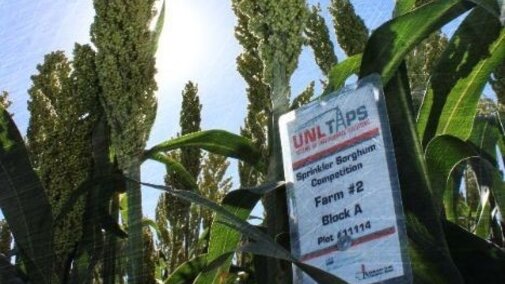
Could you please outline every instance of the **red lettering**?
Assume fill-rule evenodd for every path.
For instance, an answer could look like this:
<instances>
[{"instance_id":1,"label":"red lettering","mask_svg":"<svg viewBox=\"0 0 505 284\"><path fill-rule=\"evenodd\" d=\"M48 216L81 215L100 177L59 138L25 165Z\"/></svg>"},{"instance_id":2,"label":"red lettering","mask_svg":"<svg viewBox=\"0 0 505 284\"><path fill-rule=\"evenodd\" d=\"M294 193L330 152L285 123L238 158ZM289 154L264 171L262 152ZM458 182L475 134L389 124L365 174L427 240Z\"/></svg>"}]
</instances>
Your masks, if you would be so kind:
<instances>
[{"instance_id":1,"label":"red lettering","mask_svg":"<svg viewBox=\"0 0 505 284\"><path fill-rule=\"evenodd\" d=\"M305 144L309 144L311 142L316 142L317 137L316 134L316 130L317 129L313 128L309 130L307 130L304 132Z\"/></svg>"},{"instance_id":2,"label":"red lettering","mask_svg":"<svg viewBox=\"0 0 505 284\"><path fill-rule=\"evenodd\" d=\"M299 148L299 147L303 146L303 137L301 133L300 134L299 133L297 137L296 135L292 137L293 139L294 146L295 148ZM300 139L297 139L298 138Z\"/></svg>"},{"instance_id":3,"label":"red lettering","mask_svg":"<svg viewBox=\"0 0 505 284\"><path fill-rule=\"evenodd\" d=\"M307 144L316 142L320 139L327 137L326 133L322 132L319 125L315 127L310 129L311 130L306 130L302 133L292 136L293 143L295 148L299 148Z\"/></svg>"}]
</instances>

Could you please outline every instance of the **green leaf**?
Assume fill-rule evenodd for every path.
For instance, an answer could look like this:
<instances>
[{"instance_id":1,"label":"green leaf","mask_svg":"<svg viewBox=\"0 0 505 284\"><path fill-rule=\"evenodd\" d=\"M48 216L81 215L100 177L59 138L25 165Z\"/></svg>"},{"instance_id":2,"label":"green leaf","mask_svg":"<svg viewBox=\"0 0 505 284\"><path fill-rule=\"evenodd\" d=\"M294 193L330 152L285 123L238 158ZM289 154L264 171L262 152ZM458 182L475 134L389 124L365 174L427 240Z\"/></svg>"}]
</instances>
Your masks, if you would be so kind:
<instances>
[{"instance_id":1,"label":"green leaf","mask_svg":"<svg viewBox=\"0 0 505 284\"><path fill-rule=\"evenodd\" d=\"M207 250L208 242L210 235L210 228L205 228L205 229L199 236L197 241L192 247L190 250L189 254L192 255L196 255L197 252L201 251L205 251Z\"/></svg>"},{"instance_id":2,"label":"green leaf","mask_svg":"<svg viewBox=\"0 0 505 284\"><path fill-rule=\"evenodd\" d=\"M485 178L484 186L480 186L481 206L481 210L476 229L476 234L483 238L489 237L491 228L491 214L492 208L489 199L490 190L499 208L500 204L505 207L505 189L499 169L496 154L496 146L502 138L501 128L497 117L493 115L489 117L476 117L473 130L469 139L476 147L479 155L481 159L479 163L475 162L471 164L480 167L484 167L485 175L479 174L477 177L479 184L482 183L482 179ZM481 172L480 168L477 172Z\"/></svg>"},{"instance_id":3,"label":"green leaf","mask_svg":"<svg viewBox=\"0 0 505 284\"><path fill-rule=\"evenodd\" d=\"M499 158L503 161L501 162L505 162L505 135L502 134L501 138L499 139L497 143L498 145L500 155L501 156L497 158Z\"/></svg>"},{"instance_id":4,"label":"green leaf","mask_svg":"<svg viewBox=\"0 0 505 284\"><path fill-rule=\"evenodd\" d=\"M93 270L97 264L103 251L104 245L104 235L102 231L102 217L106 212L103 205L96 201L98 200L99 187L96 187L90 191L86 197L86 203L83 218L82 231L87 233L82 235L81 240L77 243L74 259L75 266L72 270L72 278L71 283L89 283Z\"/></svg>"},{"instance_id":5,"label":"green leaf","mask_svg":"<svg viewBox=\"0 0 505 284\"><path fill-rule=\"evenodd\" d=\"M234 236L238 237L238 240L230 246L221 240L217 241L212 241L216 234L215 231L211 231L211 237L210 244L218 242L218 255L209 245L209 253L206 260L210 263L217 261L225 263L230 261L232 254L237 248L237 244L240 239L240 232L260 244L256 250L250 250L253 252L267 254L272 257L278 258L290 261L298 265L308 273L317 279L331 279L331 282L321 282L324 283L340 283L337 277L331 275L325 274L320 270L298 262L291 254L279 245L274 242L270 237L258 229L244 221L249 216L250 212L261 196L250 191L244 190L238 190L230 192L225 198L223 203L228 205L230 209L234 209L234 211L230 211L225 207L219 205L192 192L180 190L175 190L168 187L155 185L146 183L139 183L145 186L163 190L177 197L185 200L205 207L214 211L217 215L213 225L217 223L226 226L227 232L234 232ZM205 273L201 274L195 283L211 283L217 281L220 274L228 270L222 270L224 263L218 271L205 275ZM259 191L264 191L273 190L272 188L268 189L261 188ZM236 230L237 232L231 231L230 228Z\"/></svg>"},{"instance_id":6,"label":"green leaf","mask_svg":"<svg viewBox=\"0 0 505 284\"><path fill-rule=\"evenodd\" d=\"M155 29L153 33L152 43L153 49L153 54L155 54L158 49L159 44L159 40L162 32L165 20L165 14L166 4L164 0L162 4L162 5L157 22L156 23Z\"/></svg>"},{"instance_id":7,"label":"green leaf","mask_svg":"<svg viewBox=\"0 0 505 284\"><path fill-rule=\"evenodd\" d=\"M487 118L488 117L478 117L474 120L474 124L472 132L468 141L472 142L477 148L481 157L486 159L493 165L497 166L496 147L502 137L501 129L495 116Z\"/></svg>"},{"instance_id":8,"label":"green leaf","mask_svg":"<svg viewBox=\"0 0 505 284\"><path fill-rule=\"evenodd\" d=\"M217 214L215 222L220 222L239 231L243 234L257 241L261 242L265 245L269 246L269 249L280 257L288 258L292 258L289 252L288 252L283 248L275 243L269 236L243 220L246 218L241 218L234 214L234 212L230 212L227 208L216 203L196 193L190 191L174 189L170 187L140 182L134 180L130 180L145 186L157 189L162 190L176 197L184 200L204 207L213 211ZM242 194L246 194L243 191ZM232 191L231 193L236 191Z\"/></svg>"},{"instance_id":9,"label":"green leaf","mask_svg":"<svg viewBox=\"0 0 505 284\"><path fill-rule=\"evenodd\" d=\"M435 1L404 15L398 17L384 24L374 31L369 40L363 56L359 77L362 78L370 74L379 73L385 85L390 80L408 52L412 49L430 34L439 29L444 25L471 8L473 4L464 1L456 0L445 0L443 1Z\"/></svg>"},{"instance_id":10,"label":"green leaf","mask_svg":"<svg viewBox=\"0 0 505 284\"><path fill-rule=\"evenodd\" d=\"M456 167L464 161L471 161L472 167L477 174L480 190L480 209L475 234L483 238L489 237L491 228L490 224L492 208L488 198L491 190L495 196L497 203L503 203L505 195L505 188L497 169L486 159L479 157L479 153L471 143L462 141L459 138L447 135L443 135L435 138L429 143L426 152L426 159L431 173L432 183L437 190L437 198L439 202L443 199L447 218L455 221L454 210L455 203L454 198L454 191L445 189L448 187L447 181ZM446 190L445 194L442 190Z\"/></svg>"},{"instance_id":11,"label":"green leaf","mask_svg":"<svg viewBox=\"0 0 505 284\"><path fill-rule=\"evenodd\" d=\"M481 163L486 163L486 171L493 172L498 171L493 165L493 159L487 158L492 154L487 152L480 147L488 148L488 151L495 148L499 131L491 122L487 120L477 119L479 127L476 128L469 142L465 142L456 137L445 135L439 136L433 139L428 145L426 151L426 159L430 173L432 187L434 188L436 199L439 204L443 201L447 218L453 221L455 220L454 211L454 194L453 190L459 190L453 187L448 182L455 169L464 161L468 161L476 159L481 160ZM488 177L487 180L497 180L494 182L484 182L490 187L501 196L500 184L496 177ZM484 202L481 210L487 210L486 216L489 217L491 208ZM483 222L478 232L483 232L483 227L489 229L489 219L486 227ZM482 184L482 177L479 179Z\"/></svg>"},{"instance_id":12,"label":"green leaf","mask_svg":"<svg viewBox=\"0 0 505 284\"><path fill-rule=\"evenodd\" d=\"M200 274L194 283L219 283L220 275L227 273L229 267L231 263L231 254L228 252L236 250L241 237L238 232L230 230L230 224L224 223L218 215L211 227L211 236L209 244L209 248L208 261L222 260L223 256L227 256L226 261L216 270L204 272ZM243 189L230 192L223 201L224 207L241 219L246 220L250 213L261 197L262 195L274 190L277 190L280 186L284 186L284 182L276 182L250 189ZM270 245L265 245L263 242L249 243L249 244L238 249L239 250L270 257L283 259L294 263L320 283L344 283L335 276L325 273L318 269L296 261L295 259L282 253L280 255L277 250L273 250ZM247 233L243 235L249 236Z\"/></svg>"},{"instance_id":13,"label":"green leaf","mask_svg":"<svg viewBox=\"0 0 505 284\"><path fill-rule=\"evenodd\" d=\"M489 195L491 190L494 194L497 202L503 204L505 195L503 191L505 188L497 169L486 159L479 157L479 153L471 143L462 141L458 138L448 135L444 135L435 138L429 143L426 152L426 159L431 175L432 184L437 190L437 199L440 203L443 195L445 210L448 219L455 220L454 211L454 194L453 190L447 191L449 177L456 167L464 161L470 161L474 170L477 174L477 179L479 184L481 201L480 208L481 208L475 233L482 238L488 238L490 231L491 205L489 201ZM445 194L442 190L446 190Z\"/></svg>"},{"instance_id":14,"label":"green leaf","mask_svg":"<svg viewBox=\"0 0 505 284\"><path fill-rule=\"evenodd\" d=\"M121 194L120 197L120 213L121 219L123 224L128 224L128 198L126 194Z\"/></svg>"},{"instance_id":15,"label":"green leaf","mask_svg":"<svg viewBox=\"0 0 505 284\"><path fill-rule=\"evenodd\" d=\"M394 13L394 17L397 17L405 14L409 12L414 9L415 9L417 0L397 0L396 3Z\"/></svg>"},{"instance_id":16,"label":"green leaf","mask_svg":"<svg viewBox=\"0 0 505 284\"><path fill-rule=\"evenodd\" d=\"M233 250L232 252L228 252L213 260L214 261L209 261L208 254L203 254L196 257L184 263L177 268L169 277L165 283L168 284L176 284L193 283L200 273L208 272L216 269L224 263L235 253ZM220 277L221 280L224 277Z\"/></svg>"},{"instance_id":17,"label":"green leaf","mask_svg":"<svg viewBox=\"0 0 505 284\"><path fill-rule=\"evenodd\" d=\"M144 159L152 158L155 153L164 152L180 148L189 147L196 147L219 155L236 158L256 166L260 166L260 160L261 156L259 152L248 139L222 130L209 130L189 134L161 143L146 151L144 155Z\"/></svg>"},{"instance_id":18,"label":"green leaf","mask_svg":"<svg viewBox=\"0 0 505 284\"><path fill-rule=\"evenodd\" d=\"M475 233L478 236L486 240L490 235L491 229L490 225L491 223L491 206L489 198L490 198L490 189L486 187L480 187L480 205L481 209L479 215L478 221L476 226Z\"/></svg>"},{"instance_id":19,"label":"green leaf","mask_svg":"<svg viewBox=\"0 0 505 284\"><path fill-rule=\"evenodd\" d=\"M271 190L275 190L284 183L272 183L265 186L250 190L238 190L232 191L226 195L222 202L224 208L242 220L246 220L255 206L262 196L262 195ZM215 259L228 252L236 249L241 238L240 233L230 229L229 227L220 222L219 215L212 224L211 228L208 253L209 255L209 259ZM211 283L215 281L220 273L228 271L229 266L231 263L231 257L219 270L201 274L196 283Z\"/></svg>"},{"instance_id":20,"label":"green leaf","mask_svg":"<svg viewBox=\"0 0 505 284\"><path fill-rule=\"evenodd\" d=\"M441 248L439 246L440 251L431 251L438 247L433 245L435 242L446 243L444 239L437 239L445 235L435 235L431 232L432 228L425 227L421 221L414 215L406 211L407 225L407 229L409 233L409 254L414 276L414 283L463 283L463 280L459 274L450 273L458 279L455 279L448 275L447 267L453 266L454 264L450 258L449 251L447 247ZM439 258L441 256L448 258L451 262L449 263L441 262ZM455 266L453 269L457 270Z\"/></svg>"},{"instance_id":21,"label":"green leaf","mask_svg":"<svg viewBox=\"0 0 505 284\"><path fill-rule=\"evenodd\" d=\"M239 231L232 230L221 221L219 216L216 217L211 227L208 252L210 260L215 259L228 252L236 249L241 239L241 235ZM242 220L246 220L254 207L262 196L246 190L236 190L227 194L223 200L223 207ZM212 283L216 281L221 273L227 272L231 263L231 255L226 262L217 270L201 274L195 283Z\"/></svg>"},{"instance_id":22,"label":"green leaf","mask_svg":"<svg viewBox=\"0 0 505 284\"><path fill-rule=\"evenodd\" d=\"M26 268L28 275L32 282L45 283L50 283L51 278L48 272L53 270L54 261L53 240L53 220L50 206L42 185L30 163L25 145L22 138L9 113L5 109L0 109L0 206L12 232Z\"/></svg>"},{"instance_id":23,"label":"green leaf","mask_svg":"<svg viewBox=\"0 0 505 284\"><path fill-rule=\"evenodd\" d=\"M488 242L468 232L457 225L447 221L443 223L448 245L453 259L467 283L505 283L505 270L502 268L505 267L505 254L503 250Z\"/></svg>"},{"instance_id":24,"label":"green leaf","mask_svg":"<svg viewBox=\"0 0 505 284\"><path fill-rule=\"evenodd\" d=\"M497 205L500 209L501 212L505 211L505 184L503 181L502 175L500 171L498 169L494 168L494 169L491 173L492 179L493 185L492 183L491 189L494 198Z\"/></svg>"},{"instance_id":25,"label":"green leaf","mask_svg":"<svg viewBox=\"0 0 505 284\"><path fill-rule=\"evenodd\" d=\"M170 158L166 155L162 153L158 152L151 155L151 159L162 163L166 165L167 171L172 171L176 174L179 179L180 177L180 181L186 188L183 189L190 189L198 192L198 186L195 180L191 174L186 170L182 164L175 160Z\"/></svg>"},{"instance_id":26,"label":"green leaf","mask_svg":"<svg viewBox=\"0 0 505 284\"><path fill-rule=\"evenodd\" d=\"M503 208L505 208L505 183L503 180L500 170L493 165L486 159L473 159L472 162L472 168L475 172L480 186L484 186L490 189L495 201L497 205L503 213Z\"/></svg>"},{"instance_id":27,"label":"green leaf","mask_svg":"<svg viewBox=\"0 0 505 284\"><path fill-rule=\"evenodd\" d=\"M418 121L418 130L424 144L428 143L434 135L449 134L466 140L470 135L479 99L491 73L497 65L505 60L505 32L501 28L499 21L481 8L476 8L462 23L451 40L449 46L442 55L432 75L431 84L422 105Z\"/></svg>"},{"instance_id":28,"label":"green leaf","mask_svg":"<svg viewBox=\"0 0 505 284\"><path fill-rule=\"evenodd\" d=\"M423 248L419 253L436 268L427 276L443 279L447 282L462 280L450 257L443 235L442 227L439 218L439 212L435 206L431 192L430 180L422 148L416 132L405 65L401 64L400 68L396 74L384 88L392 136L401 191L405 214L413 217L408 219L407 226L408 235L416 246ZM413 265L414 275L419 272L417 265ZM417 220L414 224L412 220Z\"/></svg>"},{"instance_id":29,"label":"green leaf","mask_svg":"<svg viewBox=\"0 0 505 284\"><path fill-rule=\"evenodd\" d=\"M362 54L357 54L346 59L332 68L329 75L329 81L328 86L323 95L323 96L328 94L339 89L344 86L345 82L350 76L354 74L358 74L362 58Z\"/></svg>"},{"instance_id":30,"label":"green leaf","mask_svg":"<svg viewBox=\"0 0 505 284\"><path fill-rule=\"evenodd\" d=\"M334 275L324 271L316 267L297 261L292 258L280 258L282 259L291 262L300 268L304 272L313 278L317 283L326 284L343 284L347 283ZM267 247L260 243L249 243L239 249L242 251L252 253L256 255L266 256L273 258L279 258L279 256L273 252Z\"/></svg>"},{"instance_id":31,"label":"green leaf","mask_svg":"<svg viewBox=\"0 0 505 284\"><path fill-rule=\"evenodd\" d=\"M468 216L461 212L462 209L458 210L458 207L467 206L466 201L460 200L460 191L461 185L463 178L465 162L454 168L449 178L446 189L444 193L443 202L445 210L445 215L447 219L452 222L457 222L459 217L465 217Z\"/></svg>"},{"instance_id":32,"label":"green leaf","mask_svg":"<svg viewBox=\"0 0 505 284\"><path fill-rule=\"evenodd\" d=\"M499 0L467 0L476 4L480 7L484 9L490 14L497 18L498 19L500 19L501 9L501 7L499 7L499 4L502 5L503 1Z\"/></svg>"},{"instance_id":33,"label":"green leaf","mask_svg":"<svg viewBox=\"0 0 505 284\"><path fill-rule=\"evenodd\" d=\"M168 278L165 282L165 284L182 284L193 283L193 282L200 272L206 268L208 263L207 258L207 254L203 254L196 257L184 263L175 269L175 270Z\"/></svg>"},{"instance_id":34,"label":"green leaf","mask_svg":"<svg viewBox=\"0 0 505 284\"><path fill-rule=\"evenodd\" d=\"M234 251L233 252L229 252L222 255L218 258L211 262L209 260L209 256L205 254L196 257L184 263L180 266L170 275L165 284L174 284L197 283L202 280L198 279L194 282L199 273L204 273L212 271L218 267L223 265L223 263L233 255ZM346 283L333 275L312 266L290 259L285 259L292 262L299 267L306 273L319 283L324 284L337 284ZM252 253L258 255L271 256L268 250L264 250L256 246L248 246L242 248L241 251ZM221 272L216 283L222 283L223 276L228 276L227 272Z\"/></svg>"},{"instance_id":35,"label":"green leaf","mask_svg":"<svg viewBox=\"0 0 505 284\"><path fill-rule=\"evenodd\" d=\"M491 235L495 244L501 247L505 246L504 245L504 232L499 215L502 212L499 212L498 208L496 208L491 211Z\"/></svg>"},{"instance_id":36,"label":"green leaf","mask_svg":"<svg viewBox=\"0 0 505 284\"><path fill-rule=\"evenodd\" d=\"M424 252L424 248L417 245L413 242L410 242L408 249L410 260L413 267L413 276L415 280L414 284L415 283L447 283L447 280L437 274L432 272L437 270L436 265L432 263L429 259L425 257Z\"/></svg>"},{"instance_id":37,"label":"green leaf","mask_svg":"<svg viewBox=\"0 0 505 284\"><path fill-rule=\"evenodd\" d=\"M425 155L430 175L431 184L434 192L436 202L437 202L439 209L444 202L446 212L453 212L453 203L449 201L453 196L453 191L446 191L451 174L456 167L463 161L471 157L476 157L479 155L471 145L455 137L447 135L443 135L435 138L428 144Z\"/></svg>"}]
</instances>

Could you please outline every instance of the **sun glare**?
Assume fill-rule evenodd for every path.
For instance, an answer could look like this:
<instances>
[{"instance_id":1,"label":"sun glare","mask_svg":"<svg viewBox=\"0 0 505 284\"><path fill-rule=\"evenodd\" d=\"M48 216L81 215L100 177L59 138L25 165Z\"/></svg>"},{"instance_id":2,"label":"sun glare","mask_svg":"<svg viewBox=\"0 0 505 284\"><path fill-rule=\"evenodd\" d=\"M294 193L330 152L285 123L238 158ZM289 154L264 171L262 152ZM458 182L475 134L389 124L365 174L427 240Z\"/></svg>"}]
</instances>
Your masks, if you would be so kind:
<instances>
[{"instance_id":1,"label":"sun glare","mask_svg":"<svg viewBox=\"0 0 505 284\"><path fill-rule=\"evenodd\" d=\"M205 31L205 15L198 5L193 5L188 0L175 0L167 2L167 6L164 30L160 39L159 49L157 55L157 66L159 76L166 78L165 74L169 76L173 79L185 80L189 80L196 70L198 63L205 58L205 43L207 39Z\"/></svg>"}]
</instances>

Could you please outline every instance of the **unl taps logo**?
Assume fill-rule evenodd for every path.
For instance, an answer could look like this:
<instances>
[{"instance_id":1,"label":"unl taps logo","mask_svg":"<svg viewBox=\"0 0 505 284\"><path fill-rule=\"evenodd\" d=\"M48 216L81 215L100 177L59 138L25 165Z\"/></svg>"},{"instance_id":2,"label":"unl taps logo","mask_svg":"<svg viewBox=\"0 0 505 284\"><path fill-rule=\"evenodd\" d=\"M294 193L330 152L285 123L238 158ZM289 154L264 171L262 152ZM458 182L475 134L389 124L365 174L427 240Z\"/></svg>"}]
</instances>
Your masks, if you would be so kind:
<instances>
[{"instance_id":1,"label":"unl taps logo","mask_svg":"<svg viewBox=\"0 0 505 284\"><path fill-rule=\"evenodd\" d=\"M368 118L368 112L365 106L363 105L346 112L341 111L339 107L335 107L312 119L303 126L302 125L292 137L292 142L295 149L298 149L307 145L308 144L316 142L321 139L338 132L344 130L354 124L354 123L362 121ZM333 112L333 115L321 125L317 125L310 128L305 127L307 124L311 124L313 120L318 120L323 116L327 116L327 114Z\"/></svg>"}]
</instances>

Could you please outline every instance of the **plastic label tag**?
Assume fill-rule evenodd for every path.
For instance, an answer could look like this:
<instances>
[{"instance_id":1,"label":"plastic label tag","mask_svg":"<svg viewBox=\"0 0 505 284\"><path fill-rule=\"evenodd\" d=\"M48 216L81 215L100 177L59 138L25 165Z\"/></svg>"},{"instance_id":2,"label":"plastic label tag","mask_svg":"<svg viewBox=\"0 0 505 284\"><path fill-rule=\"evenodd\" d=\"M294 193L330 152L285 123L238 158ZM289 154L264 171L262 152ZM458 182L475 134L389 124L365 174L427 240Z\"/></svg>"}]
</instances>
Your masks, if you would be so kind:
<instances>
[{"instance_id":1,"label":"plastic label tag","mask_svg":"<svg viewBox=\"0 0 505 284\"><path fill-rule=\"evenodd\" d=\"M292 252L301 261L333 274L349 283L412 283L411 271L406 251L407 242L393 147L381 83L376 75L359 82L356 88L345 91L286 114L279 119L285 176L288 186L288 206L289 210ZM295 267L295 283L316 283L308 276Z\"/></svg>"}]
</instances>

